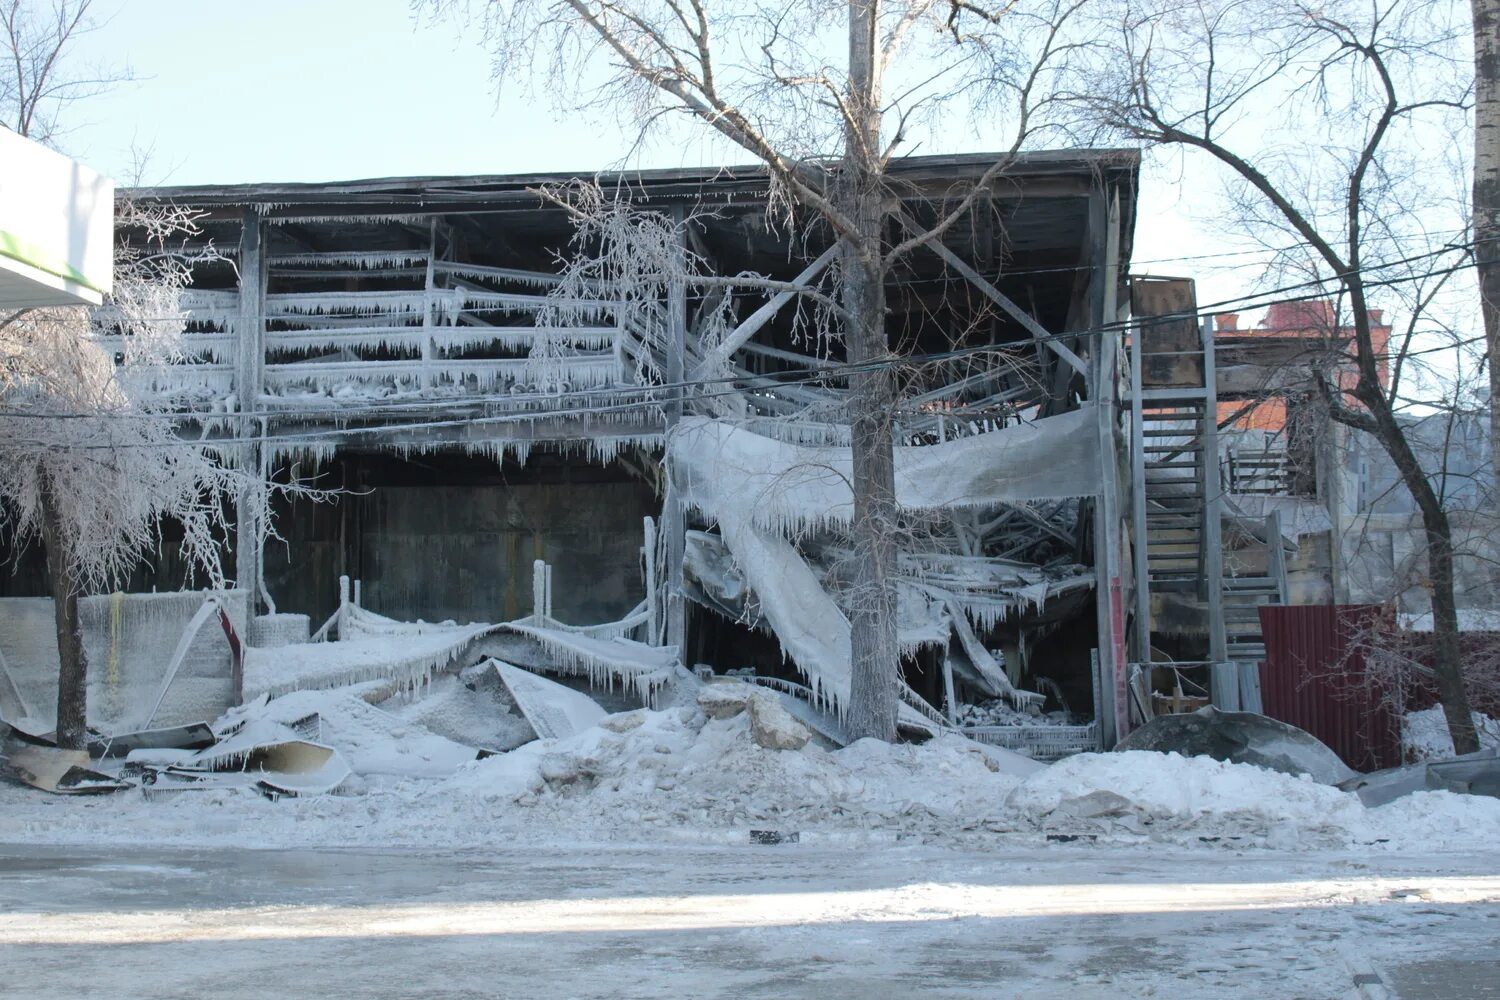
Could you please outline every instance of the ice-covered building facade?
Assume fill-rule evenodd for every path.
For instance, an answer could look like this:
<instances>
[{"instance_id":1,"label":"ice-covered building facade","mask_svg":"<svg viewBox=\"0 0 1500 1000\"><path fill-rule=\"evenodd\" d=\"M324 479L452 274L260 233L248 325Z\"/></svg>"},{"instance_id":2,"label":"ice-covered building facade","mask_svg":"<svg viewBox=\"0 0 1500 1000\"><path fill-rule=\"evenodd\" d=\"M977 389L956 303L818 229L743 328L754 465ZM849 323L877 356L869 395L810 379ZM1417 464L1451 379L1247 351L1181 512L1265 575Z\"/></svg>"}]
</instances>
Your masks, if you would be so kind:
<instances>
[{"instance_id":1,"label":"ice-covered building facade","mask_svg":"<svg viewBox=\"0 0 1500 1000\"><path fill-rule=\"evenodd\" d=\"M403 620L516 621L533 612L537 559L550 565L545 590L553 619L581 623L626 619L647 594L650 614L632 637L679 648L681 662L779 675L835 697L848 680L848 625L840 605L848 564L844 353L836 336L817 336L809 297L744 283L694 284L654 302L628 301L606 282L560 290L565 262L581 252L568 211L537 194L561 175L400 178L336 183L174 187L132 193L191 207L225 260L200 267L187 301L191 355L162 373L159 388L180 404L185 433L216 435L279 475L312 476L344 491L334 504L294 503L279 513L272 542L256 547L256 525L241 524L235 585L253 595L254 613L301 611L316 623L335 610L340 576L358 580L364 608ZM1125 699L1126 509L1123 334L1139 159L1133 151L1085 150L1020 156L960 223L904 259L890 277L888 335L899 361L898 494L906 516L900 597L909 700L919 711L956 718L963 704L1033 692L1110 728ZM829 233L778 215L760 169L634 171L594 178L604 191L681 224L682 249L720 278L759 275L828 293L837 259ZM995 162L991 155L908 157L891 170L893 217L920 228ZM131 583L135 590L176 586L170 551Z\"/></svg>"}]
</instances>

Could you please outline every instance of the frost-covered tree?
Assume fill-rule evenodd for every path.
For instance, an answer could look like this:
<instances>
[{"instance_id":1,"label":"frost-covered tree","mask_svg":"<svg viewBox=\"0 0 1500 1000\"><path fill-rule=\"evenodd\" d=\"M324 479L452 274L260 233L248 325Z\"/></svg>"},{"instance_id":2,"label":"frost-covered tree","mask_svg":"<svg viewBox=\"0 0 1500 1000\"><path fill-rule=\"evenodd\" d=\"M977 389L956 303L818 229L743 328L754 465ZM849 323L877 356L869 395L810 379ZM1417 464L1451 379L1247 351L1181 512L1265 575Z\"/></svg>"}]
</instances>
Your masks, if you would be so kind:
<instances>
[{"instance_id":1,"label":"frost-covered tree","mask_svg":"<svg viewBox=\"0 0 1500 1000\"><path fill-rule=\"evenodd\" d=\"M141 559L159 549L165 523L180 527L182 556L213 586L224 586L220 555L230 529L228 502L267 502L257 470L238 469L224 459L233 452L180 434L172 400L155 389L159 368L180 358L184 315L178 301L193 262L170 242L192 228L191 216L182 210L121 204L116 218L123 231L138 234L116 248L114 290L102 308L66 307L27 310L0 317L0 534L18 551L30 542L42 545L54 607L60 660L57 738L60 746L80 748L86 743L86 659L79 632L78 597L116 587Z\"/></svg>"},{"instance_id":2,"label":"frost-covered tree","mask_svg":"<svg viewBox=\"0 0 1500 1000\"><path fill-rule=\"evenodd\" d=\"M897 395L886 321L886 281L903 260L942 237L985 201L1025 147L1056 141L1055 99L1081 41L1068 33L1082 0L840 0L493 0L479 4L450 0L414 0L415 6L477 15L495 59L496 80L550 95L570 111L594 109L639 127L642 140L659 125L718 140L763 164L770 178L772 209L800 228L819 225L838 240L837 292L827 314L853 368L848 380L854 504L851 532L856 572L848 595L853 670L846 721L853 735L895 739L900 671L895 611L898 516L894 487L893 418ZM937 152L953 129L981 133L1003 150L979 180L954 188L920 226L903 213L903 195L888 171L893 161L928 142ZM724 359L733 351L721 344L715 354Z\"/></svg>"},{"instance_id":3,"label":"frost-covered tree","mask_svg":"<svg viewBox=\"0 0 1500 1000\"><path fill-rule=\"evenodd\" d=\"M116 206L116 228L122 235L116 250L113 292L102 306L32 309L0 314L0 534L18 554L28 543L42 546L54 605L60 661L56 740L65 748L86 746L86 659L79 632L78 597L115 587L141 559L159 548L167 522L180 527L182 556L213 586L223 586L221 551L229 529L227 502L267 504L272 493L297 486L265 487L258 469L239 469L226 459L235 453L180 434L175 401L157 391L159 368L182 358L185 314L179 302L193 264L213 255L212 249L186 249L195 228L193 214L174 207L125 202ZM0 117L13 130L47 139L57 134L58 112L105 81L108 74L68 75L66 47L88 24L89 0L61 0L46 10L15 0L0 4L0 33L8 50L0 63ZM270 524L263 511L256 523Z\"/></svg>"}]
</instances>

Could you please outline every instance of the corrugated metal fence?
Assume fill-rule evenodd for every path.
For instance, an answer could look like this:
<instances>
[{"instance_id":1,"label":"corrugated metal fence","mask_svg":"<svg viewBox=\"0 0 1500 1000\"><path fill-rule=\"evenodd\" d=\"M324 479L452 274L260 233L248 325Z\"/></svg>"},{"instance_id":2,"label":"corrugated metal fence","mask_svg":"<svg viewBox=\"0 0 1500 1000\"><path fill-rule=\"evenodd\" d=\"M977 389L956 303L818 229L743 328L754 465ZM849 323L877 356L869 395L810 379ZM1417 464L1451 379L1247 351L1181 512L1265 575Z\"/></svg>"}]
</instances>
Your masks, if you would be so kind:
<instances>
[{"instance_id":1,"label":"corrugated metal fence","mask_svg":"<svg viewBox=\"0 0 1500 1000\"><path fill-rule=\"evenodd\" d=\"M1267 654L1260 670L1265 714L1304 729L1327 744L1351 767L1365 771L1400 765L1399 722L1381 707L1364 684L1365 665L1361 653L1351 649L1352 640L1371 625L1382 611L1375 605L1315 605L1307 606L1262 606L1259 611Z\"/></svg>"}]
</instances>

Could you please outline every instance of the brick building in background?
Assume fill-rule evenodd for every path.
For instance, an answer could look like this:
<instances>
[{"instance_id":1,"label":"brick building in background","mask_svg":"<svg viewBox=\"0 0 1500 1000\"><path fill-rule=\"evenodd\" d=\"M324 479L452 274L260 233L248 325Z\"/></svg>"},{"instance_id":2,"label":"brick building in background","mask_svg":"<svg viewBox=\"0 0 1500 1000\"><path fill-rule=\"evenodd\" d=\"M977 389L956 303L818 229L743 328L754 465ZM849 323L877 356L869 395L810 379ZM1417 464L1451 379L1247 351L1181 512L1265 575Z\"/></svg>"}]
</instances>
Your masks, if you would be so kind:
<instances>
[{"instance_id":1,"label":"brick building in background","mask_svg":"<svg viewBox=\"0 0 1500 1000\"><path fill-rule=\"evenodd\" d=\"M1310 366L1337 365L1339 385L1349 389L1355 381L1353 327L1341 323L1334 303L1327 299L1273 304L1257 326L1239 327L1240 314L1228 313L1216 315L1214 336L1219 369L1238 373L1232 393L1221 392L1218 407L1219 425L1240 429L1279 432L1287 428L1289 400L1314 390L1305 373ZM1372 340L1379 362L1382 385L1387 381L1389 369L1387 356L1391 327L1383 320L1383 310L1371 310Z\"/></svg>"}]
</instances>

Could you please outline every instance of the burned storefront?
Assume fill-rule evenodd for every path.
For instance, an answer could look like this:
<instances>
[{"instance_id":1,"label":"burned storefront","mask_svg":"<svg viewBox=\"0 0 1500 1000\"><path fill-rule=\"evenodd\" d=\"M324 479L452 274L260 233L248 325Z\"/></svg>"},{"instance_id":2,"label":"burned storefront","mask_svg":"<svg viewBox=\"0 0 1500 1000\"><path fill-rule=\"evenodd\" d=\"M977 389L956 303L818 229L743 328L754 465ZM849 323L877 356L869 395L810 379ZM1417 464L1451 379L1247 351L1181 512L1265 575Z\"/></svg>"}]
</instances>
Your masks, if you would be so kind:
<instances>
[{"instance_id":1,"label":"burned storefront","mask_svg":"<svg viewBox=\"0 0 1500 1000\"><path fill-rule=\"evenodd\" d=\"M581 235L566 176L404 178L337 183L181 187L132 193L190 208L222 259L199 267L186 300L188 356L160 374L160 389L178 400L185 433L221 437L242 461L339 492L333 502L285 501L271 528L242 520L232 561L247 641L242 697L337 680L406 682L496 655L648 694L677 671L735 673L827 709L848 695L849 359L818 303L834 292L838 257L832 234L778 208L761 170L725 168L609 174L591 182L609 205L658 220L692 267L654 299L613 284L607 267L578 268L579 258L608 256L598 229ZM901 523L899 630L905 673L903 721L912 730L965 726L1044 754L1112 744L1126 705L1130 485L1120 398L1130 382L1123 344L1138 161L1134 151L1080 151L1019 156L956 226L904 257L888 279L888 342L898 386L896 477ZM995 162L976 155L906 158L892 168L893 223L919 231ZM136 575L130 590L176 590L181 584L170 551ZM21 571L9 593L43 592Z\"/></svg>"}]
</instances>

